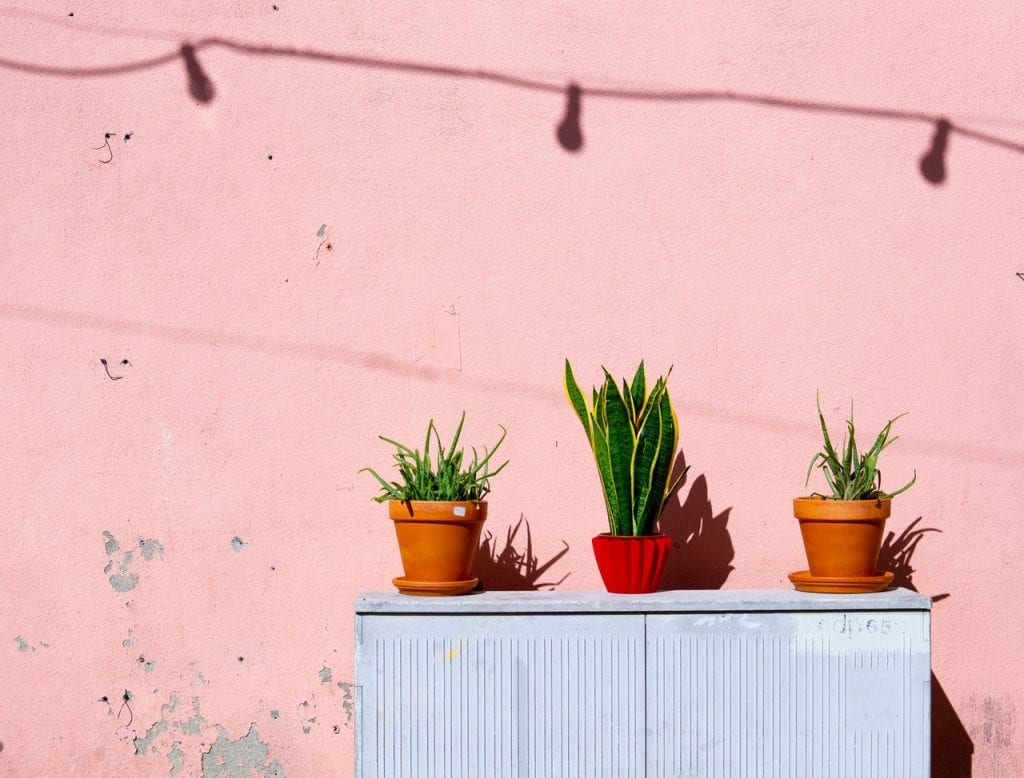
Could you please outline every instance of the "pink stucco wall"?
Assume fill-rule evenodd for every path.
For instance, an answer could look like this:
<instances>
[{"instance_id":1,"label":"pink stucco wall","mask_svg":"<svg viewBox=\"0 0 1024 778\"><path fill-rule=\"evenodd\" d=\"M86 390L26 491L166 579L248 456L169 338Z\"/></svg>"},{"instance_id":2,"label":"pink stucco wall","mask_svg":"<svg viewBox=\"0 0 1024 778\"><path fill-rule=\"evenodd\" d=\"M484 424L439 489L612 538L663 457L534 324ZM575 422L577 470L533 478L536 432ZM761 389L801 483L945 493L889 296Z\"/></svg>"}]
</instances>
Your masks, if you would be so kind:
<instances>
[{"instance_id":1,"label":"pink stucco wall","mask_svg":"<svg viewBox=\"0 0 1024 778\"><path fill-rule=\"evenodd\" d=\"M946 183L929 185L916 168L934 133L928 115L1010 140L1024 138L1024 12L1018 2L793 3L338 3L325 0L181 3L42 0L0 10L3 211L0 235L0 518L0 775L201 775L204 751L293 776L348 775L352 762L353 601L359 591L387 589L400 570L391 527L360 467L388 465L378 433L415 441L432 415L446 434L465 408L469 442L491 444L504 423L512 466L494 482L489 523L498 547L523 516L540 564L567 550L543 576L569 590L600 587L588 540L605 526L601 494L584 438L561 393L561 366L568 355L588 387L604 365L621 376L643 355L653 372L668 369L691 473L675 521L703 531L673 582L734 587L782 587L804 559L790 504L817 443L814 391L836 421L852 397L865 433L907 410L883 468L891 485L917 468L918 484L896 502L891 530L928 529L912 552L913 585L935 596L933 641L941 765L971 763L975 777L1024 774L1021 584L1024 421L1018 400L1024 357L1023 156L1020 148L952 134ZM484 80L200 46L198 56L217 93L205 106L189 95L179 46L203 38L496 72L541 82L582 84L584 149L570 155L554 139L565 95ZM729 92L923 114L921 119L896 119L727 100L632 100L588 95L587 88ZM107 76L52 75L10 68L10 62L79 70L168 55L166 64Z\"/></svg>"}]
</instances>

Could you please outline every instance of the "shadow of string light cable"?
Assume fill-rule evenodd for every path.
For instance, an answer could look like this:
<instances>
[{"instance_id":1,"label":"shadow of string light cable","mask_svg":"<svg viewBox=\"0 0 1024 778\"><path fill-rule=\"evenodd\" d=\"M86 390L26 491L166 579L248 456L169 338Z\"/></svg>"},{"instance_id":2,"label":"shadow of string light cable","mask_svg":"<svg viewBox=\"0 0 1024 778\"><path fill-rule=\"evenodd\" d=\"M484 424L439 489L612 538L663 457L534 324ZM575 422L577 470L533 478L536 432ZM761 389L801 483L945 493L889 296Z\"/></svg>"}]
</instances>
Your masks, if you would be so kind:
<instances>
[{"instance_id":1,"label":"shadow of string light cable","mask_svg":"<svg viewBox=\"0 0 1024 778\"><path fill-rule=\"evenodd\" d=\"M510 87L565 95L565 112L555 129L555 137L562 148L571 153L579 153L585 145L582 124L583 99L609 99L668 103L727 102L847 116L925 123L934 127L931 144L919 160L918 167L924 179L934 185L942 184L946 177L946 155L949 137L954 134L1023 154L1024 144L953 122L941 114L802 100L732 91L589 87L573 82L566 84L526 78L487 69L474 69L393 59L377 58L279 46L257 45L220 37L207 37L195 41L182 43L178 49L155 57L110 65L81 68L43 65L0 58L0 68L46 76L85 78L119 75L156 68L180 59L185 67L189 92L199 103L209 103L216 97L216 88L199 60L199 52L214 47L254 56L302 59L355 67L490 82ZM166 37L154 32L153 38Z\"/></svg>"}]
</instances>

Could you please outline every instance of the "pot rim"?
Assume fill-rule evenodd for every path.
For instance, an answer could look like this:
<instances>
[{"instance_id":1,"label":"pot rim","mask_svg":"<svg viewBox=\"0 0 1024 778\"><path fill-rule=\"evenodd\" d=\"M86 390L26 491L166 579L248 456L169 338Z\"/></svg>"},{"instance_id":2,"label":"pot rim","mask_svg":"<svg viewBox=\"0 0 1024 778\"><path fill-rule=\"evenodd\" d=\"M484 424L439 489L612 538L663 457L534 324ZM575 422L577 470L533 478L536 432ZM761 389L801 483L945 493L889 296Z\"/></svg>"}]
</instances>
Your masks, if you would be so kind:
<instances>
[{"instance_id":1,"label":"pot rim","mask_svg":"<svg viewBox=\"0 0 1024 778\"><path fill-rule=\"evenodd\" d=\"M875 521L887 519L891 514L891 498L878 498L863 500L837 500L813 496L793 498L794 516L800 520L831 521Z\"/></svg>"},{"instance_id":2,"label":"pot rim","mask_svg":"<svg viewBox=\"0 0 1024 778\"><path fill-rule=\"evenodd\" d=\"M417 522L454 524L477 523L485 521L487 513L487 501L412 501L388 500L388 515L391 520L397 522Z\"/></svg>"},{"instance_id":3,"label":"pot rim","mask_svg":"<svg viewBox=\"0 0 1024 778\"><path fill-rule=\"evenodd\" d=\"M653 539L671 537L665 533L656 533L645 535L616 535L609 532L599 533L598 538L604 538L612 540L634 540Z\"/></svg>"}]
</instances>

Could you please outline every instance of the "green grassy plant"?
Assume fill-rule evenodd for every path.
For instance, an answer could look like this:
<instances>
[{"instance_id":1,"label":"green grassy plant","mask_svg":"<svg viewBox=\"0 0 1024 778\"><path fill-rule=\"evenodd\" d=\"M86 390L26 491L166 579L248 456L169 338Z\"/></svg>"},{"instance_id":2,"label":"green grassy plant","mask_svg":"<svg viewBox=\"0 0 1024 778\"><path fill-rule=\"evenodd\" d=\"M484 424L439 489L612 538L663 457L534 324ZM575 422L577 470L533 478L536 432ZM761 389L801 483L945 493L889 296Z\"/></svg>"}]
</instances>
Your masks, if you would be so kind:
<instances>
[{"instance_id":1,"label":"green grassy plant","mask_svg":"<svg viewBox=\"0 0 1024 778\"><path fill-rule=\"evenodd\" d=\"M484 456L480 458L475 448L471 448L473 453L471 461L465 462L463 449L456 449L462 430L465 416L463 412L452 442L446 449L432 419L428 425L423 453L381 435L381 440L395 447L394 460L400 479L389 482L371 468L363 468L359 472L369 472L381 485L383 493L373 498L377 503L389 500L410 501L480 501L490 492L489 479L498 473L508 464L507 460L495 469L490 471L491 459L505 438L506 432L503 426L501 436L492 449L484 449ZM436 465L431 459L431 438L436 441Z\"/></svg>"},{"instance_id":2,"label":"green grassy plant","mask_svg":"<svg viewBox=\"0 0 1024 778\"><path fill-rule=\"evenodd\" d=\"M890 419L867 451L860 455L855 440L855 432L852 408L840 454L833 446L825 419L820 406L820 397L817 398L817 406L820 423L824 439L824 449L814 455L809 466L805 487L816 465L821 470L832 493L827 495L816 492L812 494L826 499L843 500L889 499L907 490L916 482L916 470L911 481L893 492L883 492L881 486L881 471L876 467L880 453L899 438L890 436L893 423L905 414Z\"/></svg>"},{"instance_id":3,"label":"green grassy plant","mask_svg":"<svg viewBox=\"0 0 1024 778\"><path fill-rule=\"evenodd\" d=\"M623 378L621 391L606 369L604 383L599 390L595 388L589 408L574 378L570 364L566 359L565 370L565 387L568 398L583 426L595 456L604 494L610 530L613 535L649 535L655 531L655 525L669 497L681 483L687 470L682 471L673 482L670 478L678 442L678 424L667 389L668 375L658 378L651 391L647 392L644 364L641 362L630 385Z\"/></svg>"}]
</instances>

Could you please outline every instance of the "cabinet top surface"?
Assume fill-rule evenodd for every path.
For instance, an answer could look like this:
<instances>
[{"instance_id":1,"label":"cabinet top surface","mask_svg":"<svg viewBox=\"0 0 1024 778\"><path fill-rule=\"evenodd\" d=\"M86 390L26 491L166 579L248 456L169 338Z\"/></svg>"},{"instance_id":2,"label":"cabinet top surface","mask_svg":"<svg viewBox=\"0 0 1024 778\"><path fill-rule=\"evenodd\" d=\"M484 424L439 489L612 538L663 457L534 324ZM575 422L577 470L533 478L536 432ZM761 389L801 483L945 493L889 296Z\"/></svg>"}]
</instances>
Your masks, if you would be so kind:
<instances>
[{"instance_id":1,"label":"cabinet top surface","mask_svg":"<svg viewBox=\"0 0 1024 778\"><path fill-rule=\"evenodd\" d=\"M666 591L643 595L625 595L594 591L483 592L451 597L424 597L376 592L363 593L356 599L355 610L358 614L444 613L459 614L511 613L659 613L777 611L790 612L813 611L926 611L931 609L931 599L907 589L898 589L872 594L812 594L789 590L686 590Z\"/></svg>"}]
</instances>

